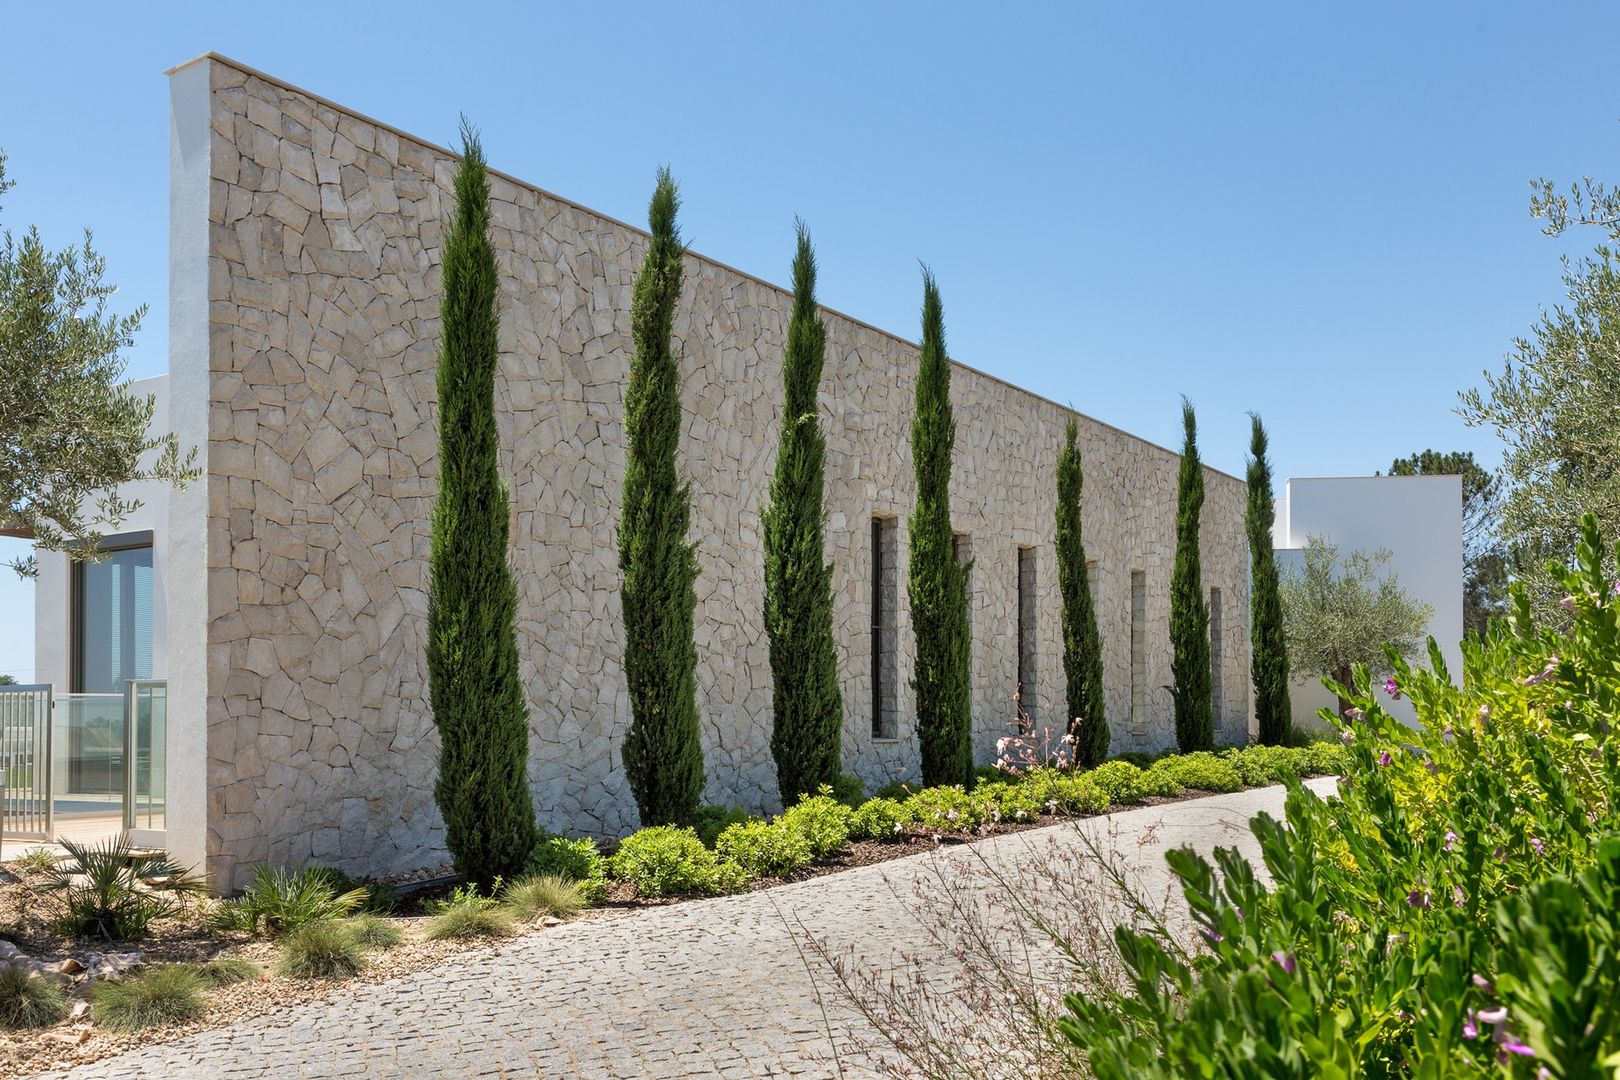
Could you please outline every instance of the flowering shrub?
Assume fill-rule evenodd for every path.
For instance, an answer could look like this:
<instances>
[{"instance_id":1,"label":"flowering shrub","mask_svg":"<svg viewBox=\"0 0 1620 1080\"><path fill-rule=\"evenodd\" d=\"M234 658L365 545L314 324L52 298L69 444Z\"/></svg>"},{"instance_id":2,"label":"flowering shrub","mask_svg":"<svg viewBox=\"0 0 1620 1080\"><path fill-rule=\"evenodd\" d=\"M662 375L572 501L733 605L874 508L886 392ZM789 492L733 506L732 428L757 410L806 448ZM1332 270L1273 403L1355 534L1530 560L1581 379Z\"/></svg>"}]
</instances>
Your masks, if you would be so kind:
<instances>
[{"instance_id":1,"label":"flowering shrub","mask_svg":"<svg viewBox=\"0 0 1620 1080\"><path fill-rule=\"evenodd\" d=\"M1201 1076L1608 1077L1620 1059L1620 809L1620 744L1610 736L1620 719L1620 604L1603 572L1603 551L1591 517L1584 521L1576 571L1561 570L1574 620L1567 635L1533 627L1523 588L1516 588L1510 615L1481 641L1464 642L1464 678L1456 686L1431 642L1428 672L1393 657L1395 690L1411 700L1421 723L1413 730L1388 716L1365 668L1355 670L1352 687L1330 686L1353 704L1342 723L1346 779L1336 797L1323 798L1292 782L1283 823L1262 814L1251 825L1274 885L1268 888L1235 850L1218 850L1211 861L1184 849L1167 855L1200 932L1200 947L1188 949L1160 929L1119 928L1116 937L1131 989L1070 994L1062 1030L1099 1079Z\"/></svg>"},{"instance_id":2,"label":"flowering shrub","mask_svg":"<svg viewBox=\"0 0 1620 1080\"><path fill-rule=\"evenodd\" d=\"M805 798L783 812L772 824L801 834L814 859L823 858L839 850L848 842L854 821L854 809L836 800L830 787L823 785L817 795Z\"/></svg>"},{"instance_id":3,"label":"flowering shrub","mask_svg":"<svg viewBox=\"0 0 1620 1080\"><path fill-rule=\"evenodd\" d=\"M714 853L722 859L735 864L752 877L781 877L809 865L813 860L810 844L802 830L784 826L780 819L772 824L759 821L735 824L719 834Z\"/></svg>"},{"instance_id":4,"label":"flowering shrub","mask_svg":"<svg viewBox=\"0 0 1620 1080\"><path fill-rule=\"evenodd\" d=\"M905 806L919 826L931 832L942 833L972 833L978 830L986 815L984 801L967 794L960 785L942 786L923 789L906 800Z\"/></svg>"},{"instance_id":5,"label":"flowering shrub","mask_svg":"<svg viewBox=\"0 0 1620 1080\"><path fill-rule=\"evenodd\" d=\"M719 862L691 828L656 826L643 829L626 838L609 861L610 869L614 877L632 884L640 895L650 897L689 894L720 894L738 891L747 884L747 873L736 864Z\"/></svg>"},{"instance_id":6,"label":"flowering shrub","mask_svg":"<svg viewBox=\"0 0 1620 1080\"><path fill-rule=\"evenodd\" d=\"M912 811L903 803L893 799L878 797L866 801L855 811L850 834L851 839L897 842L906 838L906 826L915 820Z\"/></svg>"},{"instance_id":7,"label":"flowering shrub","mask_svg":"<svg viewBox=\"0 0 1620 1080\"><path fill-rule=\"evenodd\" d=\"M556 876L577 882L587 902L593 904L600 903L606 896L607 863L600 854L595 841L589 838L571 839L559 836L543 835L531 853L524 869L524 877Z\"/></svg>"},{"instance_id":8,"label":"flowering shrub","mask_svg":"<svg viewBox=\"0 0 1620 1080\"><path fill-rule=\"evenodd\" d=\"M997 782L977 785L969 795L982 804L982 816L993 822L1026 823L1035 821L1046 811L1040 792L1029 784Z\"/></svg>"},{"instance_id":9,"label":"flowering shrub","mask_svg":"<svg viewBox=\"0 0 1620 1080\"><path fill-rule=\"evenodd\" d=\"M1047 728L1036 730L1031 726L1021 725L1018 734L1003 737L997 741L997 768L1016 776L1038 767L1071 768L1074 762L1075 736L1071 733L1059 734L1055 729Z\"/></svg>"}]
</instances>

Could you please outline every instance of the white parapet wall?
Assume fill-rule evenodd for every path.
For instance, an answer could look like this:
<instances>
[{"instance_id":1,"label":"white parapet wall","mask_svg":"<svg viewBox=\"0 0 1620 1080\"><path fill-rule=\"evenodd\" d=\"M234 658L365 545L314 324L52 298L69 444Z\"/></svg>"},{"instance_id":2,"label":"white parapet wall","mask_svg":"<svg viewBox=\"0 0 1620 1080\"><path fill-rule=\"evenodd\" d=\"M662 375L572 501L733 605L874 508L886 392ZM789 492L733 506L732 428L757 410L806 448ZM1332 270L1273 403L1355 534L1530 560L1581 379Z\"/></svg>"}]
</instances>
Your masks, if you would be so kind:
<instances>
[{"instance_id":1,"label":"white parapet wall","mask_svg":"<svg viewBox=\"0 0 1620 1080\"><path fill-rule=\"evenodd\" d=\"M1317 537L1335 544L1342 554L1387 550L1391 556L1384 569L1396 576L1409 595L1434 609L1426 632L1435 639L1453 676L1460 675L1461 660L1463 571L1461 478L1457 476L1297 477L1286 482L1284 496L1277 501L1273 537L1280 569L1299 564L1309 538ZM1336 704L1317 676L1294 679L1291 697L1294 723L1304 726L1320 726L1317 709ZM1416 722L1410 702L1385 700L1386 707L1404 722Z\"/></svg>"}]
</instances>

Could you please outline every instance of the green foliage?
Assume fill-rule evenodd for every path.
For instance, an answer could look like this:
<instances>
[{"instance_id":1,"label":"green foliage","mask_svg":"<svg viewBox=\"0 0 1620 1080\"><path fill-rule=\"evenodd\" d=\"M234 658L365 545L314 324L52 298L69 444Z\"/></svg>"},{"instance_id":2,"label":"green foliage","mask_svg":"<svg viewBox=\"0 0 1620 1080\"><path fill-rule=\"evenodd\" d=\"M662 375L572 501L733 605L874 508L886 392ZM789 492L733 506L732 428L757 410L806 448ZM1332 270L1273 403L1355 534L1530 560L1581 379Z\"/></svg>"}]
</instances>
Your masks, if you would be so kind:
<instances>
[{"instance_id":1,"label":"green foliage","mask_svg":"<svg viewBox=\"0 0 1620 1080\"><path fill-rule=\"evenodd\" d=\"M981 803L991 821L1013 823L1025 823L1032 822L1039 818L1045 808L1039 790L1027 784L1003 781L995 783L981 783L971 791L970 796Z\"/></svg>"},{"instance_id":2,"label":"green foliage","mask_svg":"<svg viewBox=\"0 0 1620 1080\"><path fill-rule=\"evenodd\" d=\"M1110 733L1106 717L1102 644L1090 585L1082 529L1083 466L1077 440L1077 421L1069 419L1057 464L1056 548L1061 602L1061 626L1066 693L1068 732L1075 737L1074 759L1081 767L1094 767L1107 757Z\"/></svg>"},{"instance_id":3,"label":"green foliage","mask_svg":"<svg viewBox=\"0 0 1620 1080\"><path fill-rule=\"evenodd\" d=\"M628 440L619 541L625 645L624 660L633 717L622 751L627 777L644 826L689 823L700 806L704 783L701 737L696 701L696 652L693 631L698 566L695 546L688 542L691 491L676 469L681 423L679 360L670 335L681 291L683 248L675 222L679 203L677 189L667 169L661 169L649 209L650 240L632 292L631 328L634 342L625 399L625 431Z\"/></svg>"},{"instance_id":4,"label":"green foliage","mask_svg":"<svg viewBox=\"0 0 1620 1080\"><path fill-rule=\"evenodd\" d=\"M626 838L608 862L613 876L630 884L644 897L684 895L715 895L739 891L747 885L747 874L735 864L720 862L691 829L671 826L655 826L643 829Z\"/></svg>"},{"instance_id":5,"label":"green foliage","mask_svg":"<svg viewBox=\"0 0 1620 1080\"><path fill-rule=\"evenodd\" d=\"M1270 745L1284 744L1292 727L1289 670L1284 617L1272 533L1275 516L1271 467L1267 457L1268 437L1259 415L1251 414L1251 441L1246 480L1247 499L1245 524L1251 563L1251 668L1259 743Z\"/></svg>"},{"instance_id":6,"label":"green foliage","mask_svg":"<svg viewBox=\"0 0 1620 1080\"><path fill-rule=\"evenodd\" d=\"M813 858L820 859L841 849L847 842L853 826L854 810L835 799L829 786L823 785L817 795L802 800L782 813L777 820L777 824L801 834L808 844Z\"/></svg>"},{"instance_id":7,"label":"green foliage","mask_svg":"<svg viewBox=\"0 0 1620 1080\"><path fill-rule=\"evenodd\" d=\"M58 857L46 847L29 848L11 860L11 868L18 874L24 876L48 873L57 865Z\"/></svg>"},{"instance_id":8,"label":"green foliage","mask_svg":"<svg viewBox=\"0 0 1620 1080\"><path fill-rule=\"evenodd\" d=\"M1147 771L1172 781L1180 788L1212 792L1231 792L1243 789L1244 781L1238 770L1229 759L1210 752L1196 752L1164 758Z\"/></svg>"},{"instance_id":9,"label":"green foliage","mask_svg":"<svg viewBox=\"0 0 1620 1080\"><path fill-rule=\"evenodd\" d=\"M336 868L312 863L307 870L327 883L334 894L341 895L358 890L363 891L365 897L360 906L360 910L385 915L395 910L399 904L398 890L392 885L369 878L355 878Z\"/></svg>"},{"instance_id":10,"label":"green foliage","mask_svg":"<svg viewBox=\"0 0 1620 1080\"><path fill-rule=\"evenodd\" d=\"M817 312L815 297L816 264L807 228L799 221L793 266L794 296L783 360L784 404L778 451L767 505L761 513L765 558L765 618L773 683L773 724L771 747L784 805L839 779L843 717L833 625L832 565L824 560L823 505L825 441L818 425L818 392L824 361L826 327Z\"/></svg>"},{"instance_id":11,"label":"green foliage","mask_svg":"<svg viewBox=\"0 0 1620 1080\"><path fill-rule=\"evenodd\" d=\"M1355 708L1343 725L1347 782L1329 799L1291 781L1284 822L1262 814L1251 823L1271 885L1236 850L1218 849L1210 860L1184 849L1167 856L1203 940L1191 950L1153 928L1120 927L1115 940L1129 976L1120 989L1071 993L1062 1029L1100 1080L1193 1076L1398 1077L1428 1080L1467 1075L1608 1077L1620 1048L1620 829L1620 610L1593 518L1585 520L1575 569L1550 568L1573 609L1567 634L1533 626L1528 595L1517 588L1507 622L1464 644L1461 685L1453 684L1439 651L1431 645L1428 670L1414 669L1396 653L1390 662L1420 721L1410 728L1384 712L1367 668L1358 667L1346 692ZM1328 762L1309 746L1295 754L1307 764Z\"/></svg>"},{"instance_id":12,"label":"green foliage","mask_svg":"<svg viewBox=\"0 0 1620 1080\"><path fill-rule=\"evenodd\" d=\"M397 926L389 919L371 913L364 913L341 921L339 925L350 932L358 943L367 948L389 948L399 945L403 940L403 935Z\"/></svg>"},{"instance_id":13,"label":"green foliage","mask_svg":"<svg viewBox=\"0 0 1620 1080\"><path fill-rule=\"evenodd\" d=\"M475 132L464 120L462 156L454 178L455 195L443 251L440 344L437 371L439 482L432 513L426 658L433 719L440 736L439 765L434 794L446 827L446 843L458 874L480 885L520 871L537 837L528 779L528 709L520 671L515 629L517 593L508 562L508 491L502 475L494 395L499 359L499 275L490 236L489 184L482 147Z\"/></svg>"},{"instance_id":14,"label":"green foliage","mask_svg":"<svg viewBox=\"0 0 1620 1080\"><path fill-rule=\"evenodd\" d=\"M985 801L968 794L958 785L938 785L921 790L908 798L904 805L912 820L921 828L931 832L971 834L977 831L987 814Z\"/></svg>"},{"instance_id":15,"label":"green foliage","mask_svg":"<svg viewBox=\"0 0 1620 1080\"><path fill-rule=\"evenodd\" d=\"M832 795L836 800L853 809L862 804L866 799L864 782L856 775L841 773L830 784Z\"/></svg>"},{"instance_id":16,"label":"green foliage","mask_svg":"<svg viewBox=\"0 0 1620 1080\"><path fill-rule=\"evenodd\" d=\"M482 894L474 882L456 887L448 896L424 906L430 916L423 935L429 940L461 939L506 936L514 930L514 916L501 902L499 897L504 882L497 878L488 894Z\"/></svg>"},{"instance_id":17,"label":"green foliage","mask_svg":"<svg viewBox=\"0 0 1620 1080\"><path fill-rule=\"evenodd\" d=\"M1393 462L1389 471L1390 476L1458 475L1462 483L1463 548L1464 554L1463 625L1465 632L1484 633L1489 620L1505 615L1508 586L1509 556L1496 531L1501 516L1503 488L1498 476L1479 465L1470 451L1444 453L1427 450Z\"/></svg>"},{"instance_id":18,"label":"green foliage","mask_svg":"<svg viewBox=\"0 0 1620 1080\"><path fill-rule=\"evenodd\" d=\"M908 588L916 651L914 680L923 783L929 785L972 783L970 644L966 583L970 567L957 562L950 512L949 491L955 428L949 397L950 369L945 347L942 304L933 275L925 269L921 348L915 390L916 404L911 441L917 493L916 507L910 521L910 568Z\"/></svg>"},{"instance_id":19,"label":"green foliage","mask_svg":"<svg viewBox=\"0 0 1620 1080\"><path fill-rule=\"evenodd\" d=\"M355 929L341 921L326 919L301 924L284 935L281 939L276 962L276 972L286 977L301 979L339 979L351 977L365 966L367 949Z\"/></svg>"},{"instance_id":20,"label":"green foliage","mask_svg":"<svg viewBox=\"0 0 1620 1080\"><path fill-rule=\"evenodd\" d=\"M203 883L189 876L189 872L163 853L136 852L124 832L116 837L97 844L80 844L63 838L58 841L68 856L54 864L46 888L52 891L58 910L54 924L59 933L77 937L99 937L110 941L138 939L153 921L177 915L184 909L179 897L204 891Z\"/></svg>"},{"instance_id":21,"label":"green foliage","mask_svg":"<svg viewBox=\"0 0 1620 1080\"><path fill-rule=\"evenodd\" d=\"M1200 525L1204 491L1203 471L1196 442L1196 418L1191 402L1182 398L1184 438L1178 482L1175 559L1171 579L1169 633L1172 647L1172 693L1177 747L1183 753L1209 749L1213 746L1212 679L1209 634L1209 613L1201 581Z\"/></svg>"},{"instance_id":22,"label":"green foliage","mask_svg":"<svg viewBox=\"0 0 1620 1080\"><path fill-rule=\"evenodd\" d=\"M96 1024L114 1032L130 1032L189 1021L201 1016L207 1006L202 993L204 981L189 965L165 963L120 981L97 982L90 990Z\"/></svg>"},{"instance_id":23,"label":"green foliage","mask_svg":"<svg viewBox=\"0 0 1620 1080\"><path fill-rule=\"evenodd\" d=\"M755 816L739 808L706 804L701 806L690 823L696 834L706 847L713 849L721 832L732 825L760 820Z\"/></svg>"},{"instance_id":24,"label":"green foliage","mask_svg":"<svg viewBox=\"0 0 1620 1080\"><path fill-rule=\"evenodd\" d=\"M588 838L573 839L547 835L540 839L525 865L524 877L557 876L577 883L587 904L601 903L606 897L607 879L607 862L601 855L594 839Z\"/></svg>"},{"instance_id":25,"label":"green foliage","mask_svg":"<svg viewBox=\"0 0 1620 1080\"><path fill-rule=\"evenodd\" d=\"M123 350L132 345L146 311L144 304L125 317L106 310L116 287L105 280L106 259L93 249L88 229L81 248L48 251L35 228L17 239L7 230L0 234L0 417L4 417L5 438L0 439L0 526L29 530L37 548L93 560L104 531L112 531L143 504L117 495L118 486L148 479L184 484L200 475L193 448L182 461L173 435L148 436L157 399L129 394ZM34 575L33 556L11 564L21 575ZM0 151L0 196L12 186L5 178L5 154Z\"/></svg>"},{"instance_id":26,"label":"green foliage","mask_svg":"<svg viewBox=\"0 0 1620 1080\"><path fill-rule=\"evenodd\" d=\"M1355 552L1341 559L1338 547L1317 537L1309 537L1301 565L1284 572L1280 583L1289 656L1295 672L1328 677L1345 686L1355 665L1364 665L1379 679L1394 670L1387 658L1386 645L1402 658L1416 655L1433 608L1412 600L1395 575L1382 569L1391 557L1389 551Z\"/></svg>"},{"instance_id":27,"label":"green foliage","mask_svg":"<svg viewBox=\"0 0 1620 1080\"><path fill-rule=\"evenodd\" d=\"M254 866L252 879L240 897L221 901L209 915L210 926L219 931L242 931L275 937L309 922L342 918L360 909L367 899L367 887L357 885L340 894L334 891L334 873L327 868L313 866L291 871L261 863Z\"/></svg>"},{"instance_id":28,"label":"green foliage","mask_svg":"<svg viewBox=\"0 0 1620 1080\"><path fill-rule=\"evenodd\" d=\"M1146 795L1154 793L1144 779L1143 770L1127 761L1113 760L1101 764L1087 774L1093 783L1101 789L1110 804L1119 805L1138 802Z\"/></svg>"},{"instance_id":29,"label":"green foliage","mask_svg":"<svg viewBox=\"0 0 1620 1080\"><path fill-rule=\"evenodd\" d=\"M236 957L218 957L203 962L179 965L190 970L205 987L220 987L258 979L263 975L258 965L244 958Z\"/></svg>"},{"instance_id":30,"label":"green foliage","mask_svg":"<svg viewBox=\"0 0 1620 1080\"><path fill-rule=\"evenodd\" d=\"M507 886L500 898L504 907L521 921L530 922L549 916L565 920L570 919L589 906L589 900L579 882L560 875L537 875L525 877Z\"/></svg>"},{"instance_id":31,"label":"green foliage","mask_svg":"<svg viewBox=\"0 0 1620 1080\"><path fill-rule=\"evenodd\" d=\"M1221 753L1220 757L1229 763L1236 772L1244 786L1262 786L1280 782L1291 776L1307 775L1300 767L1301 751L1281 746L1256 745L1237 750L1228 750Z\"/></svg>"},{"instance_id":32,"label":"green foliage","mask_svg":"<svg viewBox=\"0 0 1620 1080\"><path fill-rule=\"evenodd\" d=\"M13 1029L43 1027L56 1023L64 1017L67 1011L67 1002L60 988L49 979L34 975L24 967L4 966L0 968L0 1028Z\"/></svg>"},{"instance_id":33,"label":"green foliage","mask_svg":"<svg viewBox=\"0 0 1620 1080\"><path fill-rule=\"evenodd\" d=\"M783 877L810 864L814 857L808 836L799 829L791 827L779 820L773 823L754 821L732 825L720 834L715 850L720 858L735 864L751 877Z\"/></svg>"},{"instance_id":34,"label":"green foliage","mask_svg":"<svg viewBox=\"0 0 1620 1080\"><path fill-rule=\"evenodd\" d=\"M913 823L914 819L910 810L903 802L884 797L874 797L856 809L851 828L851 840L874 840L884 842L897 842L906 838L906 827Z\"/></svg>"}]
</instances>

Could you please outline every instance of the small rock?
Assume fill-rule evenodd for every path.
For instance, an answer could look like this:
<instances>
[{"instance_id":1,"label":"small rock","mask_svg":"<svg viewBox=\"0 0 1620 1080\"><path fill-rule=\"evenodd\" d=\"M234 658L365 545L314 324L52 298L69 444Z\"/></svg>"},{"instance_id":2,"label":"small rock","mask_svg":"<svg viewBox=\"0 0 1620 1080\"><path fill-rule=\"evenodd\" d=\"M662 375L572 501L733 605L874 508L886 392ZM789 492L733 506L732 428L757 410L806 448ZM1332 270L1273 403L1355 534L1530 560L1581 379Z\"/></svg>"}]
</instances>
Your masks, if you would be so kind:
<instances>
[{"instance_id":1,"label":"small rock","mask_svg":"<svg viewBox=\"0 0 1620 1080\"><path fill-rule=\"evenodd\" d=\"M552 927L563 924L563 920L555 916L547 915L541 921L541 925L545 927Z\"/></svg>"},{"instance_id":2,"label":"small rock","mask_svg":"<svg viewBox=\"0 0 1620 1080\"><path fill-rule=\"evenodd\" d=\"M84 1001L79 1001L74 1003L70 1011L69 1020L75 1022L83 1020L88 1014L91 1008L90 1002Z\"/></svg>"},{"instance_id":3,"label":"small rock","mask_svg":"<svg viewBox=\"0 0 1620 1080\"><path fill-rule=\"evenodd\" d=\"M75 958L70 957L56 963L47 965L47 970L67 975L74 975L82 973L85 969L83 964Z\"/></svg>"},{"instance_id":4,"label":"small rock","mask_svg":"<svg viewBox=\"0 0 1620 1080\"><path fill-rule=\"evenodd\" d=\"M50 1040L73 1046L82 1044L90 1037L91 1029L89 1025L78 1025L68 1031L57 1031L47 1032L45 1037Z\"/></svg>"}]
</instances>

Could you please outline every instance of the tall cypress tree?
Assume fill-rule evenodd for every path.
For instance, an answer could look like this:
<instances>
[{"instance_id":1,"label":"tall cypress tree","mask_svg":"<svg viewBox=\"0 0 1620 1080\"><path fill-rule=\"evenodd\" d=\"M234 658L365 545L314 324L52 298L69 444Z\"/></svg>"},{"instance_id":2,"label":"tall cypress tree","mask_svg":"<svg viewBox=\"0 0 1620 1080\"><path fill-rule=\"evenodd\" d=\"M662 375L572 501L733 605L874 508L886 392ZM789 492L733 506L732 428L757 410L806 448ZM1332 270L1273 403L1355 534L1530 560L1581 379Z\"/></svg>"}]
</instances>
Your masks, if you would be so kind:
<instances>
[{"instance_id":1,"label":"tall cypress tree","mask_svg":"<svg viewBox=\"0 0 1620 1080\"><path fill-rule=\"evenodd\" d=\"M1060 594L1062 599L1061 625L1070 732L1075 740L1074 752L1076 764L1090 769L1105 760L1111 736L1106 717L1101 641L1090 584L1082 530L1083 467L1077 440L1077 421L1069 419L1057 464L1056 543Z\"/></svg>"},{"instance_id":2,"label":"tall cypress tree","mask_svg":"<svg viewBox=\"0 0 1620 1080\"><path fill-rule=\"evenodd\" d=\"M970 649L966 582L970 567L956 561L950 513L949 488L955 428L949 397L950 370L945 348L941 299L933 275L925 269L921 344L912 435L912 448L917 490L916 509L910 520L910 568L908 589L916 649L915 689L923 781L926 786L972 782Z\"/></svg>"},{"instance_id":3,"label":"tall cypress tree","mask_svg":"<svg viewBox=\"0 0 1620 1080\"><path fill-rule=\"evenodd\" d=\"M816 309L816 263L809 235L804 223L796 221L797 247L793 263L794 295L783 362L784 412L768 506L762 514L765 555L765 618L773 679L774 722L771 746L784 805L837 780L841 765L842 708L833 631L832 565L824 561L823 506L825 442L818 425L818 390L824 363L826 328Z\"/></svg>"},{"instance_id":4,"label":"tall cypress tree","mask_svg":"<svg viewBox=\"0 0 1620 1080\"><path fill-rule=\"evenodd\" d=\"M1259 743L1275 746L1286 741L1291 725L1288 665L1278 574L1272 538L1274 511L1271 470L1267 457L1268 437L1259 416L1251 413L1252 428L1250 454L1246 476L1247 492L1246 526L1251 557L1251 660Z\"/></svg>"},{"instance_id":5,"label":"tall cypress tree","mask_svg":"<svg viewBox=\"0 0 1620 1080\"><path fill-rule=\"evenodd\" d=\"M537 836L527 772L529 729L515 634L516 588L507 562L508 492L499 471L494 393L498 359L498 273L489 234L489 186L479 137L463 120L461 159L454 180L454 201L443 250L440 345L437 374L440 474L431 523L427 658L430 701L442 745L435 791L456 871L470 881L485 886L521 871Z\"/></svg>"},{"instance_id":6,"label":"tall cypress tree","mask_svg":"<svg viewBox=\"0 0 1620 1080\"><path fill-rule=\"evenodd\" d=\"M1202 469L1196 443L1196 417L1190 401L1183 397L1184 445L1180 464L1176 526L1176 549L1171 585L1169 629L1173 653L1172 660L1174 715L1178 748L1183 752L1211 749L1213 745L1212 683L1209 633L1209 614L1201 583L1200 523L1204 492Z\"/></svg>"},{"instance_id":7,"label":"tall cypress tree","mask_svg":"<svg viewBox=\"0 0 1620 1080\"><path fill-rule=\"evenodd\" d=\"M633 719L621 752L643 826L690 821L700 805L704 784L701 736L696 701L694 622L697 561L695 545L689 542L690 490L676 470L681 420L679 360L672 343L672 323L682 287L683 246L675 222L680 199L667 168L660 170L649 208L650 241L633 288L631 318L634 348L626 393L625 426L628 444L619 539L626 670Z\"/></svg>"}]
</instances>

